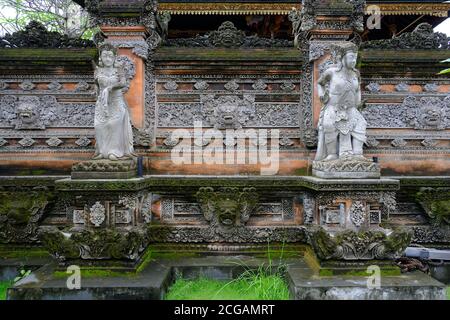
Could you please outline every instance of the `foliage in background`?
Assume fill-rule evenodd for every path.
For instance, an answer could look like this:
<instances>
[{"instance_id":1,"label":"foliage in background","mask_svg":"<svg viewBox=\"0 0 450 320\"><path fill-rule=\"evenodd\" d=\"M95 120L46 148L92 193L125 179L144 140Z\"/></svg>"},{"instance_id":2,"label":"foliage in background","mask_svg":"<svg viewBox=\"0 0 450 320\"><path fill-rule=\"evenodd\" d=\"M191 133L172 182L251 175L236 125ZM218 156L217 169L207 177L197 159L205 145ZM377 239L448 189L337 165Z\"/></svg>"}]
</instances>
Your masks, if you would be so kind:
<instances>
[{"instance_id":1,"label":"foliage in background","mask_svg":"<svg viewBox=\"0 0 450 320\"><path fill-rule=\"evenodd\" d=\"M72 38L77 38L92 39L96 30L89 27L89 15L83 8L75 3L71 0L0 0L0 34L12 33L24 29L29 22L34 20L40 22L50 31L56 31L67 35Z\"/></svg>"}]
</instances>

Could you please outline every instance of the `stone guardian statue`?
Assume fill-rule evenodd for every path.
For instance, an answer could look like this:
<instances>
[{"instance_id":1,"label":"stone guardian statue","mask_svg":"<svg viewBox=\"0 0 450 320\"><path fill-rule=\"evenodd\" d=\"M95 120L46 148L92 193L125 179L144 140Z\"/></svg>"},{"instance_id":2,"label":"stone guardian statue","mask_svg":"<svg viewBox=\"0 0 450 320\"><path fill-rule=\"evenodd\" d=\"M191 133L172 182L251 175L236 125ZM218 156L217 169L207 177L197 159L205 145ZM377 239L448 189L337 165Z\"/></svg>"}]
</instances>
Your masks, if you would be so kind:
<instances>
[{"instance_id":1,"label":"stone guardian statue","mask_svg":"<svg viewBox=\"0 0 450 320\"><path fill-rule=\"evenodd\" d=\"M113 161L125 159L131 159L135 157L133 145L133 136L132 129L128 107L124 97L123 90L127 84L125 72L123 66L117 62L117 49L110 44L102 44L99 49L99 63L95 71L95 80L98 90L98 97L95 109L95 118L94 122L96 142L96 151L94 157L95 160L104 159L108 159Z\"/></svg>"},{"instance_id":2,"label":"stone guardian statue","mask_svg":"<svg viewBox=\"0 0 450 320\"><path fill-rule=\"evenodd\" d=\"M379 167L363 156L363 145L366 140L366 129L367 123L358 109L361 105L360 74L356 68L358 49L356 45L351 42L347 42L334 47L335 64L326 69L318 81L318 94L323 106L319 117L318 128L319 136L317 153L313 165L313 173L324 178L348 178L357 177L362 178L379 176L379 168L377 174L368 174L364 173L368 168L372 171Z\"/></svg>"}]
</instances>

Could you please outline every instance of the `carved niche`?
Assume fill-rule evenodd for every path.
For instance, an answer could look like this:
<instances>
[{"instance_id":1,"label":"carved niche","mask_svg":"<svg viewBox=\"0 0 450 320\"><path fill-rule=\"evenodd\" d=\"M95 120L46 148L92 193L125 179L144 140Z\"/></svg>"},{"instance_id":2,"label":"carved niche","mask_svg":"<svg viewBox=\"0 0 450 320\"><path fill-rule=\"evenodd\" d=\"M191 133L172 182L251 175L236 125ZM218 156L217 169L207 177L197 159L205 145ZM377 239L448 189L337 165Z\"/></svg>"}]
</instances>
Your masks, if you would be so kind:
<instances>
[{"instance_id":1,"label":"carved niche","mask_svg":"<svg viewBox=\"0 0 450 320\"><path fill-rule=\"evenodd\" d=\"M214 95L201 95L201 105L203 114L205 114L209 123L217 129L224 129L228 128L233 129L241 129L249 120L253 119L255 112L255 95L243 95L242 99L235 95L215 97Z\"/></svg>"}]
</instances>

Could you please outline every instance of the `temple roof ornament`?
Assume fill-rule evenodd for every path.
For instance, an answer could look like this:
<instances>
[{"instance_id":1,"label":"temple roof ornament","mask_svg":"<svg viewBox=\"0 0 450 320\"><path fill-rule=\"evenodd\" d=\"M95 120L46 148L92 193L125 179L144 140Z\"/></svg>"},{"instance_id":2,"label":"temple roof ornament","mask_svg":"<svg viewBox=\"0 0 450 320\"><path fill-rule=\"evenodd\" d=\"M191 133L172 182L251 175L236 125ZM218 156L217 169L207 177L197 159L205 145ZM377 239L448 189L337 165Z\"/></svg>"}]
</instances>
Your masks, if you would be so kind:
<instances>
[{"instance_id":1,"label":"temple roof ornament","mask_svg":"<svg viewBox=\"0 0 450 320\"><path fill-rule=\"evenodd\" d=\"M420 23L415 29L415 30L409 33L405 33L397 37L391 39L375 40L362 43L361 47L365 49L436 49L449 49L449 38L443 33L433 31L433 27L427 23Z\"/></svg>"},{"instance_id":2,"label":"temple roof ornament","mask_svg":"<svg viewBox=\"0 0 450 320\"><path fill-rule=\"evenodd\" d=\"M280 39L262 38L254 35L252 36L246 36L245 32L237 29L231 21L225 21L220 25L218 29L207 33L205 35L201 35L191 38L185 38L167 39L164 44L167 46L188 47L225 47L229 48L244 47L292 47L293 43L292 41L284 39Z\"/></svg>"},{"instance_id":3,"label":"temple roof ornament","mask_svg":"<svg viewBox=\"0 0 450 320\"><path fill-rule=\"evenodd\" d=\"M0 48L20 48L24 47L37 48L68 48L77 47L81 48L88 47L93 47L95 46L93 41L83 39L71 38L66 35L56 32L48 31L42 23L35 21L31 21L23 30L15 32L12 34L6 34L4 37L0 38Z\"/></svg>"}]
</instances>

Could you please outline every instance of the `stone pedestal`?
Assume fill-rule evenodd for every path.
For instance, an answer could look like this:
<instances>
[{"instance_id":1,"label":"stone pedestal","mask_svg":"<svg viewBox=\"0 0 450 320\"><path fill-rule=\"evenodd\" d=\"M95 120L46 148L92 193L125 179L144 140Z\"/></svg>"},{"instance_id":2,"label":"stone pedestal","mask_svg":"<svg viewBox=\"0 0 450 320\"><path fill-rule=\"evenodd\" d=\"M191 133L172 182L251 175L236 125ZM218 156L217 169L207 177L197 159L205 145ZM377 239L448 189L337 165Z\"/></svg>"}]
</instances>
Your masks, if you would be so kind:
<instances>
[{"instance_id":1,"label":"stone pedestal","mask_svg":"<svg viewBox=\"0 0 450 320\"><path fill-rule=\"evenodd\" d=\"M329 161L313 161L312 170L313 175L320 178L329 179L367 179L371 178L378 179L380 178L380 169L379 164L372 161L368 159L351 159L347 160L341 159Z\"/></svg>"},{"instance_id":2,"label":"stone pedestal","mask_svg":"<svg viewBox=\"0 0 450 320\"><path fill-rule=\"evenodd\" d=\"M71 177L73 179L127 179L136 177L137 173L137 164L135 160L129 159L131 160L119 160L115 161L107 160L93 160L80 162L72 166L72 170Z\"/></svg>"},{"instance_id":3,"label":"stone pedestal","mask_svg":"<svg viewBox=\"0 0 450 320\"><path fill-rule=\"evenodd\" d=\"M55 205L55 210L66 216L68 223L64 229L53 226L42 226L39 231L40 239L44 247L55 257L62 261L69 261L81 265L92 265L133 266L138 262L148 244L148 238L146 230L146 222L150 220L151 210L151 194L144 189L143 178L117 179L79 179L69 178L56 181L56 189L58 193L58 198ZM97 167L97 171L73 172L84 174L103 174ZM106 161L89 161L98 165ZM130 168L131 163L123 164L126 169ZM121 161L107 162L119 165ZM114 172L103 172L113 174Z\"/></svg>"}]
</instances>

